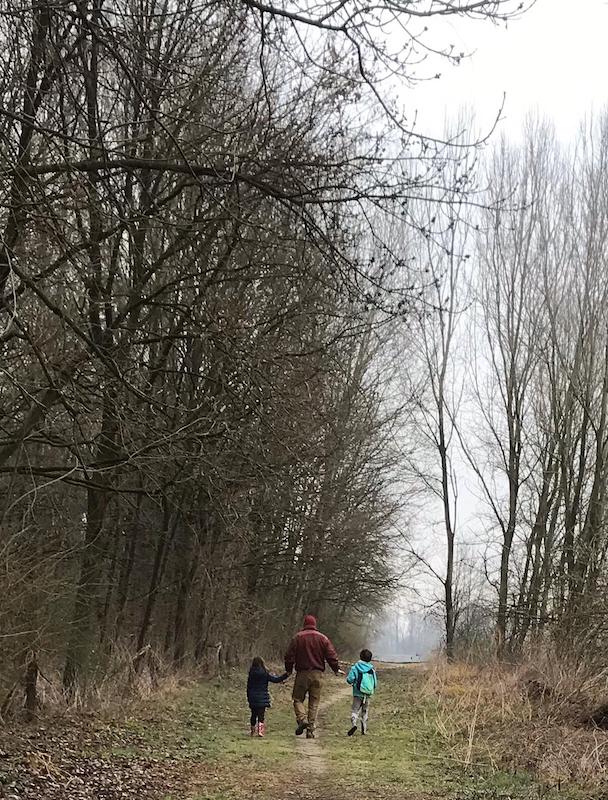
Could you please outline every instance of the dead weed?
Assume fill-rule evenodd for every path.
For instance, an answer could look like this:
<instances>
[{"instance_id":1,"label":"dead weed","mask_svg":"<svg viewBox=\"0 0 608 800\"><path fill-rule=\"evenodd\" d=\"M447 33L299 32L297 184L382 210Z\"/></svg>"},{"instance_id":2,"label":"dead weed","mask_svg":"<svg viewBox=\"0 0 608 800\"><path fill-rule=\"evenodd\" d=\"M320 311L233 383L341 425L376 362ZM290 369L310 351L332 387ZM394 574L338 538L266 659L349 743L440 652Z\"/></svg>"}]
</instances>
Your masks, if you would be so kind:
<instances>
[{"instance_id":1,"label":"dead weed","mask_svg":"<svg viewBox=\"0 0 608 800\"><path fill-rule=\"evenodd\" d=\"M434 698L437 706L436 730L454 759L465 764L488 763L497 769L526 770L555 786L571 782L593 788L608 787L608 733L594 728L588 722L590 714L608 691L606 672L591 675L582 667L546 657L533 663L516 666L435 663L429 670L423 691Z\"/></svg>"}]
</instances>

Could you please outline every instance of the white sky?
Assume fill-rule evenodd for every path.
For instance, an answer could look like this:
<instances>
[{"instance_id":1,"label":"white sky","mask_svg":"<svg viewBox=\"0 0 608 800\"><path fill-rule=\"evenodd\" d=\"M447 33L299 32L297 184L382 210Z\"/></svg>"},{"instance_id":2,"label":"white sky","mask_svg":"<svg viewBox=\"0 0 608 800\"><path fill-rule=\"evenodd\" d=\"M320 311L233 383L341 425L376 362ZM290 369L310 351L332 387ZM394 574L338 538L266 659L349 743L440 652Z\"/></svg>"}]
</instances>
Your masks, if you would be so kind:
<instances>
[{"instance_id":1,"label":"white sky","mask_svg":"<svg viewBox=\"0 0 608 800\"><path fill-rule=\"evenodd\" d=\"M500 129L509 135L518 136L526 113L537 110L554 120L560 138L567 139L572 136L583 116L593 109L600 110L608 101L608 0L537 0L536 5L518 20L498 26L485 21L453 20L448 22L434 20L429 29L434 44L447 43L472 55L455 68L443 62L440 79L419 84L405 100L419 112L419 129L431 133L442 129L444 117L454 118L461 107L470 105L481 128L491 126L506 92L506 104Z\"/></svg>"}]
</instances>

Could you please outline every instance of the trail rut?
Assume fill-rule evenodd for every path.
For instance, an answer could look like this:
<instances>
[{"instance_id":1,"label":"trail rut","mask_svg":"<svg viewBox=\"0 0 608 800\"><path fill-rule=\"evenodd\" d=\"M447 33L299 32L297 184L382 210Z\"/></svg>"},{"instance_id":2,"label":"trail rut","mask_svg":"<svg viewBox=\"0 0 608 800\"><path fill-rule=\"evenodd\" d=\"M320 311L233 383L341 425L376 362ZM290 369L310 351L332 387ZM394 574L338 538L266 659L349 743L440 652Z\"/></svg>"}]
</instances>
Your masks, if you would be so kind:
<instances>
[{"instance_id":1,"label":"trail rut","mask_svg":"<svg viewBox=\"0 0 608 800\"><path fill-rule=\"evenodd\" d=\"M336 703L349 697L352 691L351 687L347 685L334 686L327 684L324 688L327 697L320 703L317 728L314 739L308 739L299 736L296 740L297 756L306 773L317 779L323 777L327 771L327 763L322 745L325 712Z\"/></svg>"}]
</instances>

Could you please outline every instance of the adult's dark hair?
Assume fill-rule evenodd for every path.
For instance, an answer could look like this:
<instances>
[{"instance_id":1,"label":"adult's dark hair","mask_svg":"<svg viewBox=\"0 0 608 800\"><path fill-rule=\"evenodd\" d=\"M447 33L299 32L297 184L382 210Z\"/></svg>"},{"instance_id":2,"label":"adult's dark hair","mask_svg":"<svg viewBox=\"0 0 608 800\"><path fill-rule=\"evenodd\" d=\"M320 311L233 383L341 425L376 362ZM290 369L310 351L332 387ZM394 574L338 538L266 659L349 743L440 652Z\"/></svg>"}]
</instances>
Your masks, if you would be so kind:
<instances>
[{"instance_id":1,"label":"adult's dark hair","mask_svg":"<svg viewBox=\"0 0 608 800\"><path fill-rule=\"evenodd\" d=\"M260 669L266 670L266 666L264 661L261 657L257 656L252 659L251 669L262 668Z\"/></svg>"},{"instance_id":2,"label":"adult's dark hair","mask_svg":"<svg viewBox=\"0 0 608 800\"><path fill-rule=\"evenodd\" d=\"M360 653L360 659L364 661L369 662L372 660L372 652L368 649L363 649Z\"/></svg>"}]
</instances>

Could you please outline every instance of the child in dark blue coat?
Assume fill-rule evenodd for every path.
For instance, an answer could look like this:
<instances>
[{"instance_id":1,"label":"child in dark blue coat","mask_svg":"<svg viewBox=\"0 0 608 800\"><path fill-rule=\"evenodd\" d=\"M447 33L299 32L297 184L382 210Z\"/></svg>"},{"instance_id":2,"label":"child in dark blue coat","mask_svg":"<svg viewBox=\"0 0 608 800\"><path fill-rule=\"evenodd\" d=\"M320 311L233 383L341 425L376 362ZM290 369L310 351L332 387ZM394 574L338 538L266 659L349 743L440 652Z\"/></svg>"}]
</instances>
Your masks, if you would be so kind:
<instances>
[{"instance_id":1,"label":"child in dark blue coat","mask_svg":"<svg viewBox=\"0 0 608 800\"><path fill-rule=\"evenodd\" d=\"M251 713L251 736L257 735L262 738L265 734L265 710L272 705L268 688L268 683L283 683L290 675L286 672L279 676L274 675L268 671L262 658L254 657L248 674L247 689L247 698Z\"/></svg>"}]
</instances>

